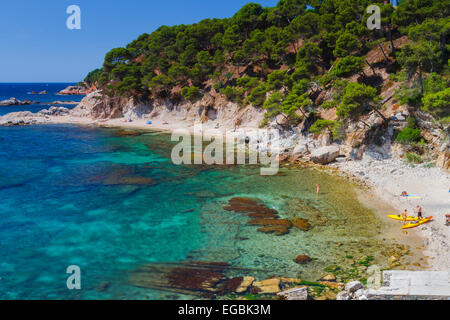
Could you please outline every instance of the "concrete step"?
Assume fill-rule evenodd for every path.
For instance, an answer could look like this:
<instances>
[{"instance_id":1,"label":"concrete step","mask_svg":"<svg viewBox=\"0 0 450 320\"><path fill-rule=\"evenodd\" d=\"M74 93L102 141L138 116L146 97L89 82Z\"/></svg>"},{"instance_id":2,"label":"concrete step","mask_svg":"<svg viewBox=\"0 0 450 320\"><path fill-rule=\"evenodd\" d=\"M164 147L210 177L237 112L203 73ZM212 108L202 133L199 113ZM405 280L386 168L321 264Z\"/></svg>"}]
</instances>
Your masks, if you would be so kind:
<instances>
[{"instance_id":1,"label":"concrete step","mask_svg":"<svg viewBox=\"0 0 450 320\"><path fill-rule=\"evenodd\" d=\"M374 290L368 290L367 295L369 299L443 299L450 300L450 272L418 271L403 271L396 270L392 271L387 271L383 272L383 285L380 289Z\"/></svg>"}]
</instances>

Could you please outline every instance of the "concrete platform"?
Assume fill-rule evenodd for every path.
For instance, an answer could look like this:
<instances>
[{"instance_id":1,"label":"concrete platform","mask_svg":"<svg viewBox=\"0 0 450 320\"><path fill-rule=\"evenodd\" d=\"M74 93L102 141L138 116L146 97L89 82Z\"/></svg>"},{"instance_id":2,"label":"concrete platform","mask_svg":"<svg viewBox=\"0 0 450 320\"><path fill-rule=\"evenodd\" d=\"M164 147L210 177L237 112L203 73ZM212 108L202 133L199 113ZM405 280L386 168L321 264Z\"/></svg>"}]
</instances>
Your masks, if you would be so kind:
<instances>
[{"instance_id":1,"label":"concrete platform","mask_svg":"<svg viewBox=\"0 0 450 320\"><path fill-rule=\"evenodd\" d=\"M426 300L450 300L450 272L416 271L385 271L383 274L383 284L381 288L376 290L371 289L367 291L367 297L372 300L384 299L405 300L423 299Z\"/></svg>"}]
</instances>

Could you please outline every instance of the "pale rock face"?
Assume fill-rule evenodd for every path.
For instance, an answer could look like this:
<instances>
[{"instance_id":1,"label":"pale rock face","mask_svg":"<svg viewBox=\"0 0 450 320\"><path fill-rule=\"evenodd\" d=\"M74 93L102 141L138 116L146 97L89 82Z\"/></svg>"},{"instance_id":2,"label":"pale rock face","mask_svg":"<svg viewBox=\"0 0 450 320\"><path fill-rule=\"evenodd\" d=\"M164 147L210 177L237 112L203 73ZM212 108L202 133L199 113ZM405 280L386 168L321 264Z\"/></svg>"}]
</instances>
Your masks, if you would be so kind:
<instances>
[{"instance_id":1,"label":"pale rock face","mask_svg":"<svg viewBox=\"0 0 450 320\"><path fill-rule=\"evenodd\" d=\"M327 147L322 147L315 150L311 152L311 161L316 162L314 163L324 164L322 165L328 164L336 160L340 153L340 150L338 146L325 146Z\"/></svg>"},{"instance_id":2,"label":"pale rock face","mask_svg":"<svg viewBox=\"0 0 450 320\"><path fill-rule=\"evenodd\" d=\"M294 288L286 291L280 292L277 295L281 297L286 300L296 301L303 300L308 300L308 291L307 287L302 287L298 288Z\"/></svg>"},{"instance_id":3,"label":"pale rock face","mask_svg":"<svg viewBox=\"0 0 450 320\"><path fill-rule=\"evenodd\" d=\"M319 144L322 146L329 146L331 144L332 140L331 135L329 131L326 132L322 134L318 137Z\"/></svg>"},{"instance_id":4,"label":"pale rock face","mask_svg":"<svg viewBox=\"0 0 450 320\"><path fill-rule=\"evenodd\" d=\"M285 126L289 124L289 122L286 116L285 116L281 114L279 114L276 118L276 123L281 126Z\"/></svg>"},{"instance_id":5,"label":"pale rock face","mask_svg":"<svg viewBox=\"0 0 450 320\"><path fill-rule=\"evenodd\" d=\"M305 143L303 143L296 146L295 147L293 151L293 156L296 156L303 155L309 152L308 145Z\"/></svg>"},{"instance_id":6,"label":"pale rock face","mask_svg":"<svg viewBox=\"0 0 450 320\"><path fill-rule=\"evenodd\" d=\"M406 121L406 117L401 113L397 113L393 118L393 120L401 121L402 122Z\"/></svg>"},{"instance_id":7,"label":"pale rock face","mask_svg":"<svg viewBox=\"0 0 450 320\"><path fill-rule=\"evenodd\" d=\"M101 93L98 91L96 91L89 94L85 97L82 100L71 112L72 115L79 117L84 117L93 118L97 112L95 111L104 108L104 104Z\"/></svg>"},{"instance_id":8,"label":"pale rock face","mask_svg":"<svg viewBox=\"0 0 450 320\"><path fill-rule=\"evenodd\" d=\"M450 153L449 151L445 151L441 153L438 158L436 164L438 167L442 168L447 171L450 171Z\"/></svg>"},{"instance_id":9,"label":"pale rock face","mask_svg":"<svg viewBox=\"0 0 450 320\"><path fill-rule=\"evenodd\" d=\"M61 116L68 115L70 111L70 110L64 107L57 107L53 106L48 109L44 109L38 112L39 115L54 116Z\"/></svg>"}]
</instances>

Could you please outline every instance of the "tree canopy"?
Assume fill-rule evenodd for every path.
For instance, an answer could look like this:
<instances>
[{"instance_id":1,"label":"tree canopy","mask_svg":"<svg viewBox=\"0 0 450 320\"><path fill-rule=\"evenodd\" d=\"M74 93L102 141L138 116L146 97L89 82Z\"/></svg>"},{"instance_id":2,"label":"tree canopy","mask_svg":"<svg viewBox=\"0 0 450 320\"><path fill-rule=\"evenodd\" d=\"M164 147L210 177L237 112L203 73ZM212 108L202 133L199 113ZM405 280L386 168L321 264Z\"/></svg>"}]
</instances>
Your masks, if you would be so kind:
<instances>
[{"instance_id":1,"label":"tree canopy","mask_svg":"<svg viewBox=\"0 0 450 320\"><path fill-rule=\"evenodd\" d=\"M217 92L242 105L249 104L267 109L271 117L282 113L295 122L300 115L320 109L336 108L337 116L343 120L356 118L364 113L377 108L378 95L382 88L370 82L364 71L368 64L374 70L365 57L370 50L379 46L387 62L396 62L411 81L418 79L420 89L417 98L420 107L439 117L446 117L449 104L445 104L448 95L448 74L448 38L450 26L449 16L450 0L403 0L396 8L382 0L280 0L275 7L264 7L255 3L247 3L231 17L223 19L206 19L190 25L162 26L153 32L143 34L123 48L115 48L106 54L102 68L88 74L85 81L89 83L97 83L111 94L132 95L147 99L172 96L189 101L194 101L213 88ZM371 4L380 5L382 16L382 30L369 31L366 25L368 17L366 9ZM334 97L323 102L316 100L318 92L333 87ZM399 38L406 35L408 40L404 46L396 48L393 38ZM391 45L391 53L380 45L387 40ZM427 78L429 73L434 74L433 82ZM347 83L350 76L353 82Z\"/></svg>"}]
</instances>

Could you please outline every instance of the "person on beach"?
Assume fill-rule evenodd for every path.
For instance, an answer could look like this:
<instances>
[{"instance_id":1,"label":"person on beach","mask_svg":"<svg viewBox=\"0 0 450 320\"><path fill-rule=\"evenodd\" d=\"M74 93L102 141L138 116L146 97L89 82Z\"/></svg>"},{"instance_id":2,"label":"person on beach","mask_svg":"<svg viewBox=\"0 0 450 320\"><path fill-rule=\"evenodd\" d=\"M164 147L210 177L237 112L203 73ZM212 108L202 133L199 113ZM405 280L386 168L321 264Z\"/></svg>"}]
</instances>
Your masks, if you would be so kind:
<instances>
[{"instance_id":1,"label":"person on beach","mask_svg":"<svg viewBox=\"0 0 450 320\"><path fill-rule=\"evenodd\" d=\"M408 195L409 194L405 191L403 191L401 195L403 197L407 197Z\"/></svg>"},{"instance_id":2,"label":"person on beach","mask_svg":"<svg viewBox=\"0 0 450 320\"><path fill-rule=\"evenodd\" d=\"M406 208L402 214L403 218L403 224L406 225L407 223L408 213Z\"/></svg>"},{"instance_id":3,"label":"person on beach","mask_svg":"<svg viewBox=\"0 0 450 320\"><path fill-rule=\"evenodd\" d=\"M423 213L422 215L423 210L421 206L419 204L417 207L417 214L419 219L422 219L423 217Z\"/></svg>"}]
</instances>

